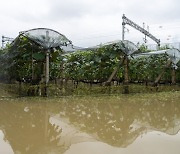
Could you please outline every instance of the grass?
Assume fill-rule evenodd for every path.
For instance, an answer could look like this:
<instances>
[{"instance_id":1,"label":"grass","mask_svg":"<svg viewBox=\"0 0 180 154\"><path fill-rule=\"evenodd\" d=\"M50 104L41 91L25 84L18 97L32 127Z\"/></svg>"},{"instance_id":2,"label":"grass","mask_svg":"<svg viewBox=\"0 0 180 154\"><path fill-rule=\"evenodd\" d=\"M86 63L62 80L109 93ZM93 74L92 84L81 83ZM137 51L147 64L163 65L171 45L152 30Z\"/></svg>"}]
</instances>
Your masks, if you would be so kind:
<instances>
[{"instance_id":1,"label":"grass","mask_svg":"<svg viewBox=\"0 0 180 154\"><path fill-rule=\"evenodd\" d=\"M123 92L123 87L122 85L114 86L103 86L95 85L91 86L86 84L80 84L76 87L73 86L75 85L70 84L65 87L63 86L61 87L54 84L51 84L49 87L49 96L54 97L54 96L58 97L65 96L96 96L101 95L99 96L106 95L121 95ZM164 92L168 94L172 92L172 93L180 91L180 86L178 85L160 85L157 87L148 86L137 84L130 84L129 87L130 94L126 96L130 97L135 94L137 95L144 94L144 95L149 94L156 94L160 92ZM2 84L1 82L0 87L0 97L18 97L19 95L19 88L17 84ZM27 96L27 90L29 86L23 85L22 86L21 95L23 96ZM33 87L32 86L30 88L32 89ZM37 88L37 86L34 87L35 88Z\"/></svg>"},{"instance_id":2,"label":"grass","mask_svg":"<svg viewBox=\"0 0 180 154\"><path fill-rule=\"evenodd\" d=\"M17 97L18 95L18 90L17 92L18 86L17 85L5 84L0 83L0 95L1 99L3 97Z\"/></svg>"}]
</instances>

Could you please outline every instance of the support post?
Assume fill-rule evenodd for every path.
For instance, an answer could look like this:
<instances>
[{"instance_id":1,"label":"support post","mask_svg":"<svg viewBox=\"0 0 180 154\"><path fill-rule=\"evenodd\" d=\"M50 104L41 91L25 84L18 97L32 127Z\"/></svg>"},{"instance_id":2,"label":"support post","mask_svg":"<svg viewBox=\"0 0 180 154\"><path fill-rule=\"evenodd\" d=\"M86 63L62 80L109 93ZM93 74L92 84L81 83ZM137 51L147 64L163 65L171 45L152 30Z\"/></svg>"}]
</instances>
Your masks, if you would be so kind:
<instances>
[{"instance_id":1,"label":"support post","mask_svg":"<svg viewBox=\"0 0 180 154\"><path fill-rule=\"evenodd\" d=\"M172 81L171 79L172 84L176 84L176 74L174 66L172 69Z\"/></svg>"},{"instance_id":2,"label":"support post","mask_svg":"<svg viewBox=\"0 0 180 154\"><path fill-rule=\"evenodd\" d=\"M170 59L168 62L167 60L167 64L162 71L158 76L155 81L153 85L156 86L157 86L157 85L164 73L166 69L166 68L170 67L171 63L172 63Z\"/></svg>"},{"instance_id":3,"label":"support post","mask_svg":"<svg viewBox=\"0 0 180 154\"><path fill-rule=\"evenodd\" d=\"M113 78L116 74L118 69L118 67L115 67L115 68L111 75L105 83L105 85L110 85Z\"/></svg>"},{"instance_id":4,"label":"support post","mask_svg":"<svg viewBox=\"0 0 180 154\"><path fill-rule=\"evenodd\" d=\"M44 90L46 98L48 96L49 92L48 86L49 82L49 56L50 50L48 49L47 48L45 52L46 56L45 71L45 90ZM46 43L49 44L49 31L46 31Z\"/></svg>"},{"instance_id":5,"label":"support post","mask_svg":"<svg viewBox=\"0 0 180 154\"><path fill-rule=\"evenodd\" d=\"M125 57L124 64L124 84L123 93L125 94L129 94L129 73L128 68L129 70L129 62L127 54Z\"/></svg>"},{"instance_id":6,"label":"support post","mask_svg":"<svg viewBox=\"0 0 180 154\"><path fill-rule=\"evenodd\" d=\"M129 82L129 76L128 72L129 64L128 56L126 53L124 61L124 79L123 92L124 94L128 94L129 92L129 84L128 86ZM122 41L126 40L125 39L125 20L124 22L125 18L124 20L125 15L123 14L122 20L123 18L122 27Z\"/></svg>"},{"instance_id":7,"label":"support post","mask_svg":"<svg viewBox=\"0 0 180 154\"><path fill-rule=\"evenodd\" d=\"M49 50L46 50L46 57L45 70L45 96L48 96L48 90L49 76Z\"/></svg>"},{"instance_id":8,"label":"support post","mask_svg":"<svg viewBox=\"0 0 180 154\"><path fill-rule=\"evenodd\" d=\"M31 55L31 63L32 75L32 80L31 78L32 81L32 85L34 81L34 70L33 57L33 50L32 48Z\"/></svg>"},{"instance_id":9,"label":"support post","mask_svg":"<svg viewBox=\"0 0 180 154\"><path fill-rule=\"evenodd\" d=\"M121 66L123 64L124 64L125 57L124 56L122 62L119 64L120 65L114 68L114 70L108 79L105 83L105 85L108 85L106 86L110 85L110 84L112 80L116 74L119 68L119 66Z\"/></svg>"}]
</instances>

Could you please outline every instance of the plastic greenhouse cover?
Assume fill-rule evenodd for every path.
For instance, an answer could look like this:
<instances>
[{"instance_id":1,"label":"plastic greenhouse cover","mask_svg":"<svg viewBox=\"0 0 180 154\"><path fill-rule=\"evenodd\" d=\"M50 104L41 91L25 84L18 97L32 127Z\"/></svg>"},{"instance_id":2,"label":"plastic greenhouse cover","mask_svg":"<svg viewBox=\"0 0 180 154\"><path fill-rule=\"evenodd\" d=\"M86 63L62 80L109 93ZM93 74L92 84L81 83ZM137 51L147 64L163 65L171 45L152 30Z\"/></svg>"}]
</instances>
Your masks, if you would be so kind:
<instances>
[{"instance_id":1,"label":"plastic greenhouse cover","mask_svg":"<svg viewBox=\"0 0 180 154\"><path fill-rule=\"evenodd\" d=\"M64 46L68 46L66 45L71 44L71 41L69 40L63 35L58 32L51 29L43 28L35 28L37 29L33 29L26 31L24 31L20 32L20 35L22 35L35 42L41 46L46 49L54 48Z\"/></svg>"},{"instance_id":2,"label":"plastic greenhouse cover","mask_svg":"<svg viewBox=\"0 0 180 154\"><path fill-rule=\"evenodd\" d=\"M21 35L26 37L30 40L36 43L45 49L56 48L58 47L64 50L65 52L65 53L78 51L95 50L99 48L109 46L113 46L118 49L122 50L126 55L130 55L134 53L134 52L138 50L137 46L133 43L127 40L121 41L121 40L109 42L104 44L101 44L96 46L85 48L74 46L71 41L66 38L65 36L58 32L54 30L46 28L35 28L37 29L33 29L25 31L20 32L19 36L13 41L13 48L11 49L15 50L17 49L19 42L19 38Z\"/></svg>"},{"instance_id":3,"label":"plastic greenhouse cover","mask_svg":"<svg viewBox=\"0 0 180 154\"><path fill-rule=\"evenodd\" d=\"M174 49L160 50L151 52L138 54L133 56L135 58L146 56L156 55L163 54L167 54L175 65L180 61L180 51L178 49L172 48Z\"/></svg>"},{"instance_id":4,"label":"plastic greenhouse cover","mask_svg":"<svg viewBox=\"0 0 180 154\"><path fill-rule=\"evenodd\" d=\"M123 52L125 52L125 54L130 55L134 53L134 52L138 50L137 46L133 43L131 41L125 40L123 41L119 40L117 41L109 42L102 45L105 46L112 45L116 45L120 48L118 49L122 49Z\"/></svg>"},{"instance_id":5,"label":"plastic greenhouse cover","mask_svg":"<svg viewBox=\"0 0 180 154\"><path fill-rule=\"evenodd\" d=\"M62 47L62 49L63 49L67 52L83 51L91 50L95 50L103 47L111 46L116 45L114 46L118 49L121 49L125 54L130 55L134 53L134 52L138 50L137 46L133 43L127 40L123 41L119 40L118 41L114 41L106 43L91 47L84 48L73 46L70 45L66 47Z\"/></svg>"}]
</instances>

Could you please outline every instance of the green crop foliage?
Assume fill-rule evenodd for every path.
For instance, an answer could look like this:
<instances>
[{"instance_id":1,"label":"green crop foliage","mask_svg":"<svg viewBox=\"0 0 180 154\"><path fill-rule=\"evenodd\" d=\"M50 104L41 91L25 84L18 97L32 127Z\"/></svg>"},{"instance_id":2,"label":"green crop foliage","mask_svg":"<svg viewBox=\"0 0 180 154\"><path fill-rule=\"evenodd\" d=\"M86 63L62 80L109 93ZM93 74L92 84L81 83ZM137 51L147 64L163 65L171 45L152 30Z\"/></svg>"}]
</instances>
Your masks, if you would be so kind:
<instances>
[{"instance_id":1,"label":"green crop foliage","mask_svg":"<svg viewBox=\"0 0 180 154\"><path fill-rule=\"evenodd\" d=\"M110 46L101 47L95 50L91 51L79 51L72 53L63 55L61 49L57 50L50 50L50 80L52 80L60 78L64 78L76 81L79 81L91 83L100 83L106 81L112 73L115 68L118 67L118 70L115 78L114 79L122 82L124 79L124 68L122 62L124 58L124 54L122 50L116 45L108 45ZM33 42L24 37L19 37L19 44L15 51L13 47L8 46L4 49L0 51L0 79L12 80L19 81L27 83L35 84L39 84L40 81L43 75L43 71L45 62L45 53L44 49ZM130 58L129 67L129 76L131 82L152 82L156 79L160 72L162 72L168 60L168 56L165 54L163 55L154 55L147 57L141 57L136 59ZM161 80L165 82L171 82L171 68L167 68ZM179 66L176 71L176 78L179 83L180 79L180 61L177 66ZM139 52L147 51L146 46L142 45Z\"/></svg>"},{"instance_id":2,"label":"green crop foliage","mask_svg":"<svg viewBox=\"0 0 180 154\"><path fill-rule=\"evenodd\" d=\"M122 58L123 58L124 54L120 51L117 50L115 46L112 46L108 47L103 47L98 49L94 51L81 51L67 55L65 59L66 59L65 66L64 65L66 77L71 79L79 81L92 82L96 81L97 82L102 82L106 81L111 74L113 70L119 63Z\"/></svg>"}]
</instances>

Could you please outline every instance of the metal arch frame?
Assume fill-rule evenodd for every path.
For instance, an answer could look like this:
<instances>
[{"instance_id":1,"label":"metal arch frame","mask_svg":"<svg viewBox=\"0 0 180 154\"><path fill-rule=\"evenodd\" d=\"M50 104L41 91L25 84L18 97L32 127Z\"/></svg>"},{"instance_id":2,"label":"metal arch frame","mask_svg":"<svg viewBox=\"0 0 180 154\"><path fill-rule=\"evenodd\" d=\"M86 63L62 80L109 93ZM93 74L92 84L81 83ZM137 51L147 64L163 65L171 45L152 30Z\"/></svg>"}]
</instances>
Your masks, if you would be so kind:
<instances>
[{"instance_id":1,"label":"metal arch frame","mask_svg":"<svg viewBox=\"0 0 180 154\"><path fill-rule=\"evenodd\" d=\"M71 43L72 45L72 41L70 40L64 35L55 30L48 28L35 28L28 30L19 32L19 36L22 35L26 37L31 40L31 41L36 42L34 41L27 36L26 35L26 33L31 31L38 30L47 30L52 31L60 35L65 38L66 38L70 45ZM38 44L38 43L37 42L37 44Z\"/></svg>"},{"instance_id":2,"label":"metal arch frame","mask_svg":"<svg viewBox=\"0 0 180 154\"><path fill-rule=\"evenodd\" d=\"M12 48L13 46L17 46L17 41L21 40L20 39L20 36L22 36L26 38L33 43L38 46L42 47L43 50L43 47L39 44L30 38L22 34L19 34L11 43ZM18 43L19 43L19 42L18 41Z\"/></svg>"},{"instance_id":3,"label":"metal arch frame","mask_svg":"<svg viewBox=\"0 0 180 154\"><path fill-rule=\"evenodd\" d=\"M141 27L137 24L126 17L124 13L122 17L123 21L122 23L123 29L123 38L124 36L124 29L126 24L127 24L139 31L144 34L146 35L144 36L147 36L156 42L160 48L160 39L158 39L146 30L145 29Z\"/></svg>"},{"instance_id":4,"label":"metal arch frame","mask_svg":"<svg viewBox=\"0 0 180 154\"><path fill-rule=\"evenodd\" d=\"M69 42L69 44L72 44L72 41L68 39L67 38L66 36L60 33L59 32L52 29L46 28L35 28L33 29L32 29L24 31L20 31L19 34L11 43L12 46L15 45L16 41L18 40L20 36L26 37L27 39L31 41L38 46L40 46L42 45L38 43L26 35L25 33L29 31L38 30L42 30L40 29L45 30L49 30L54 32L58 34L67 39L67 42ZM43 46L42 48L44 48Z\"/></svg>"}]
</instances>

